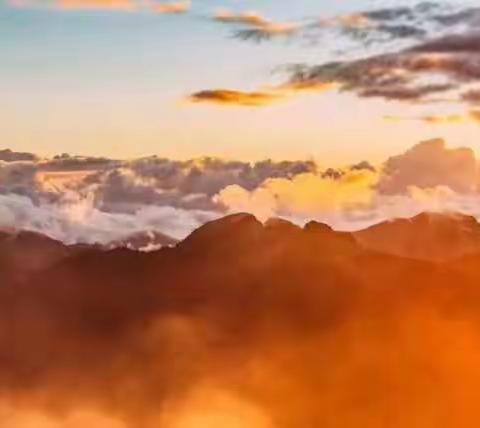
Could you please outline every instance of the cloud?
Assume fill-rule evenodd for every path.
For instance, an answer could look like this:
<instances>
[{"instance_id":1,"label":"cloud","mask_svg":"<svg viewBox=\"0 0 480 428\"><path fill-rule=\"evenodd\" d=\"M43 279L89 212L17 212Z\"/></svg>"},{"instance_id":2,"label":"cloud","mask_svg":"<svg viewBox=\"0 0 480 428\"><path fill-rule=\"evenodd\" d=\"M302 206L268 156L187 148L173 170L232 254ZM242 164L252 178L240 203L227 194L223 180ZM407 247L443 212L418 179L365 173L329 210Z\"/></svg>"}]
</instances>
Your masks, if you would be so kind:
<instances>
[{"instance_id":1,"label":"cloud","mask_svg":"<svg viewBox=\"0 0 480 428\"><path fill-rule=\"evenodd\" d=\"M233 106L258 107L268 105L282 100L284 97L278 93L272 92L247 92L225 89L212 89L210 90L205 90L194 93L186 98L193 103L206 103Z\"/></svg>"},{"instance_id":2,"label":"cloud","mask_svg":"<svg viewBox=\"0 0 480 428\"><path fill-rule=\"evenodd\" d=\"M105 9L128 10L134 10L136 7L136 0L55 0L51 3L53 7L63 9Z\"/></svg>"},{"instance_id":3,"label":"cloud","mask_svg":"<svg viewBox=\"0 0 480 428\"><path fill-rule=\"evenodd\" d=\"M480 8L423 2L412 6L373 9L339 16L306 19L301 25L278 27L279 34L286 28L288 33L308 42L320 40L327 57L341 57L342 60L326 61L317 65L305 64L291 64L286 66L288 77L286 82L273 88L273 92L290 96L298 92L335 87L341 91L352 92L361 98L382 98L386 100L415 104L436 102L440 100L459 103L476 101L473 92L457 95L479 80L480 76L479 42ZM276 28L271 21L256 12L236 13L221 9L213 16L214 20L233 25L246 27L236 33L237 38L260 41L269 39ZM242 92L214 90L199 92L199 101L218 101L227 104L232 99L241 99ZM260 91L256 94L260 100L259 105L270 104L270 95L267 102Z\"/></svg>"},{"instance_id":4,"label":"cloud","mask_svg":"<svg viewBox=\"0 0 480 428\"><path fill-rule=\"evenodd\" d=\"M387 120L394 121L408 121L412 120L414 121L418 121L430 124L455 124L469 122L480 122L480 112L476 110L471 110L464 114L458 113L445 115L433 114L428 115L405 117L401 116L387 115L383 117Z\"/></svg>"},{"instance_id":5,"label":"cloud","mask_svg":"<svg viewBox=\"0 0 480 428\"><path fill-rule=\"evenodd\" d=\"M473 150L464 148L460 149L449 149L445 147L445 141L437 139L418 144L403 154L389 158L385 163L377 187L380 193L393 194L400 194L406 192L409 187L430 188L441 186L447 187L458 193L469 193L477 190L478 180L478 167Z\"/></svg>"},{"instance_id":6,"label":"cloud","mask_svg":"<svg viewBox=\"0 0 480 428\"><path fill-rule=\"evenodd\" d=\"M226 24L232 24L243 28L238 29L234 35L238 39L260 41L271 39L271 37L280 36L292 35L298 32L302 28L302 24L291 22L276 22L266 18L255 12L243 12L237 13L224 9L219 9L212 15L212 20Z\"/></svg>"},{"instance_id":7,"label":"cloud","mask_svg":"<svg viewBox=\"0 0 480 428\"><path fill-rule=\"evenodd\" d=\"M22 161L31 162L39 160L39 159L35 154L24 152L15 152L9 149L3 149L5 150L0 150L0 161L7 162L11 162Z\"/></svg>"},{"instance_id":8,"label":"cloud","mask_svg":"<svg viewBox=\"0 0 480 428\"><path fill-rule=\"evenodd\" d=\"M120 242L128 236L144 233L161 233L180 239L207 220L222 216L229 212L245 211L254 213L264 220L272 216L286 217L301 224L314 218L346 230L361 228L392 217L414 215L424 209L435 210L449 209L476 214L479 185L477 161L471 149L449 149L441 139L419 143L408 151L390 158L383 164L373 165L365 161L346 166L321 168L313 161L263 161L254 163L207 158L179 161L155 157L150 157L126 161L64 155L32 162L13 161L0 163L0 228L34 230L68 243L83 242Z\"/></svg>"},{"instance_id":9,"label":"cloud","mask_svg":"<svg viewBox=\"0 0 480 428\"><path fill-rule=\"evenodd\" d=\"M373 195L373 184L376 179L375 174L365 171L351 171L333 179L321 175L308 173L299 175L291 179L268 179L260 186L251 192L237 185L227 187L218 194L216 198L218 202L228 207L231 212L252 212L259 218L265 220L269 218L278 216L303 220L314 219L323 214L327 215L350 209L359 209L369 203Z\"/></svg>"},{"instance_id":10,"label":"cloud","mask_svg":"<svg viewBox=\"0 0 480 428\"><path fill-rule=\"evenodd\" d=\"M129 11L148 10L156 13L165 14L178 14L188 12L192 3L188 0L169 1L141 0L48 0L44 1L34 0L11 0L8 4L13 7L49 7L55 9L65 10L88 9L101 9L112 10Z\"/></svg>"},{"instance_id":11,"label":"cloud","mask_svg":"<svg viewBox=\"0 0 480 428\"><path fill-rule=\"evenodd\" d=\"M208 220L224 214L224 208L213 200L213 196L230 184L239 184L251 190L270 177L289 177L315 170L316 166L312 161L287 161L281 162L265 161L253 163L206 158L183 161L177 161L153 157L124 161L105 158L80 157L63 154L52 159L42 159L35 162L0 162L0 193L2 208L0 216L0 228L34 230L68 243L83 242L106 244L111 241L122 241L125 237L143 232L158 232L178 238L183 237L192 230Z\"/></svg>"},{"instance_id":12,"label":"cloud","mask_svg":"<svg viewBox=\"0 0 480 428\"><path fill-rule=\"evenodd\" d=\"M291 81L279 85L261 89L253 92L248 92L229 89L209 89L200 91L188 96L187 101L193 103L205 103L229 106L252 107L263 107L271 105L275 103L287 100L289 97L303 93L315 92L315 93L329 90L336 87L335 82L319 82L316 84L305 83L300 81L296 82Z\"/></svg>"},{"instance_id":13,"label":"cloud","mask_svg":"<svg viewBox=\"0 0 480 428\"><path fill-rule=\"evenodd\" d=\"M480 105L480 89L471 89L462 94L462 100L474 105Z\"/></svg>"},{"instance_id":14,"label":"cloud","mask_svg":"<svg viewBox=\"0 0 480 428\"><path fill-rule=\"evenodd\" d=\"M171 14L185 13L189 10L191 6L191 2L188 0L184 1L160 2L152 2L150 9L158 13Z\"/></svg>"},{"instance_id":15,"label":"cloud","mask_svg":"<svg viewBox=\"0 0 480 428\"><path fill-rule=\"evenodd\" d=\"M342 169L333 169L297 175L290 179L269 179L256 188L248 190L236 185L230 186L221 191L215 198L220 203L224 205L232 212L252 212L261 219L265 220L271 217L283 217L302 225L312 219L325 222L340 230L357 230L388 219L399 217L410 217L425 211L454 211L479 216L478 202L480 203L478 165L472 150L468 149L447 149L443 140L433 140L420 143L404 153L390 158L378 169L365 162Z\"/></svg>"},{"instance_id":16,"label":"cloud","mask_svg":"<svg viewBox=\"0 0 480 428\"><path fill-rule=\"evenodd\" d=\"M444 37L395 53L378 55L358 60L342 62L332 62L314 66L294 65L290 66L290 84L296 84L304 86L335 82L340 86L341 90L355 93L360 97L378 97L390 100L414 102L433 101L432 96L460 90L466 85L477 82L480 77L480 56L478 48L480 43L480 39L477 33Z\"/></svg>"},{"instance_id":17,"label":"cloud","mask_svg":"<svg viewBox=\"0 0 480 428\"><path fill-rule=\"evenodd\" d=\"M45 202L37 204L29 197L11 193L0 196L0 229L15 230L27 230L37 232L68 244L84 243L105 245L146 231L151 232L167 233L174 238L183 239L193 230L206 222L218 217L219 213L209 211L180 209L168 206L142 205L133 211L127 213L103 211L95 206L92 196L81 199L72 194L69 201L64 199L61 203L49 203Z\"/></svg>"}]
</instances>

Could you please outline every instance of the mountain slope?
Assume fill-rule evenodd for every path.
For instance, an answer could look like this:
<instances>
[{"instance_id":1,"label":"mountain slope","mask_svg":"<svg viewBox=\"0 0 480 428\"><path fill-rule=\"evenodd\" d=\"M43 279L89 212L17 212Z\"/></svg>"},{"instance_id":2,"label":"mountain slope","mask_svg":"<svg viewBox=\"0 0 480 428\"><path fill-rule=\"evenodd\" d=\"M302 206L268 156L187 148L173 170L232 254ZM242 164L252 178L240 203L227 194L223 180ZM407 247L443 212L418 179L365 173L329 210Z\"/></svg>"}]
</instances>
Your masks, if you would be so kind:
<instances>
[{"instance_id":1,"label":"mountain slope","mask_svg":"<svg viewBox=\"0 0 480 428\"><path fill-rule=\"evenodd\" d=\"M476 255L440 263L366 250L352 234L337 232L320 223L309 223L304 229L282 220L272 220L263 225L250 215L234 215L206 224L176 246L146 253L124 249L84 248L24 277L0 281L0 396L28 410L55 416L64 428L68 415L92 412L116 423L91 423L96 428L194 428L238 428L358 427L471 428L479 425L476 392L480 386L480 372L478 368L480 333L480 270L475 268Z\"/></svg>"},{"instance_id":2,"label":"mountain slope","mask_svg":"<svg viewBox=\"0 0 480 428\"><path fill-rule=\"evenodd\" d=\"M355 233L355 237L360 244L366 248L384 253L424 260L440 261L451 260L469 254L480 253L480 225L474 217L455 214L423 213L411 219L397 219L376 225Z\"/></svg>"}]
</instances>

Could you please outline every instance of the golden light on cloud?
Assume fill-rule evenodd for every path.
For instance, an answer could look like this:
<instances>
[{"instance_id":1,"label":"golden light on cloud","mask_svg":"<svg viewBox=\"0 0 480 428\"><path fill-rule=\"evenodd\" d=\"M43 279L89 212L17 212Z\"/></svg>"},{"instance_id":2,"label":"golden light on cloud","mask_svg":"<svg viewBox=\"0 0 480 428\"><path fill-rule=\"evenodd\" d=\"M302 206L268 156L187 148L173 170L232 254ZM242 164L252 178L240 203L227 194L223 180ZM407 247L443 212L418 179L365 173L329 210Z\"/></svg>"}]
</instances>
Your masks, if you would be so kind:
<instances>
[{"instance_id":1,"label":"golden light on cloud","mask_svg":"<svg viewBox=\"0 0 480 428\"><path fill-rule=\"evenodd\" d=\"M436 114L408 117L404 116L392 115L387 115L383 116L384 119L390 121L418 121L423 122L429 124L455 124L473 122L475 123L480 122L480 110L470 110L469 112L463 113L448 114L444 115Z\"/></svg>"},{"instance_id":2,"label":"golden light on cloud","mask_svg":"<svg viewBox=\"0 0 480 428\"><path fill-rule=\"evenodd\" d=\"M365 14L360 13L356 14L349 14L336 16L332 18L320 18L320 26L335 26L337 25L349 28L362 28L371 27L375 25Z\"/></svg>"},{"instance_id":3,"label":"golden light on cloud","mask_svg":"<svg viewBox=\"0 0 480 428\"><path fill-rule=\"evenodd\" d=\"M340 87L340 83L333 81L303 82L305 81L292 81L285 84L279 86L275 88L278 91L282 91L293 94L303 92L321 92Z\"/></svg>"},{"instance_id":4,"label":"golden light on cloud","mask_svg":"<svg viewBox=\"0 0 480 428\"><path fill-rule=\"evenodd\" d=\"M172 410L162 423L166 428L273 428L270 419L257 406L238 397L230 393L207 388L197 388L199 389L177 407Z\"/></svg>"},{"instance_id":5,"label":"golden light on cloud","mask_svg":"<svg viewBox=\"0 0 480 428\"><path fill-rule=\"evenodd\" d=\"M253 107L265 106L280 101L284 98L284 95L273 91L267 92L257 91L249 92L225 89L212 89L197 92L187 97L187 101L194 103L206 103L222 105L227 105Z\"/></svg>"},{"instance_id":6,"label":"golden light on cloud","mask_svg":"<svg viewBox=\"0 0 480 428\"><path fill-rule=\"evenodd\" d=\"M266 18L256 12L252 11L240 12L238 13L232 12L226 9L217 9L213 15L213 19L219 22L241 24L253 28L268 34L287 34L292 33L298 30L302 27L301 24L292 22L276 22Z\"/></svg>"},{"instance_id":7,"label":"golden light on cloud","mask_svg":"<svg viewBox=\"0 0 480 428\"><path fill-rule=\"evenodd\" d=\"M276 86L266 86L254 91L243 91L227 89L212 89L199 91L187 97L186 100L192 103L206 103L231 106L258 107L266 106L286 100L297 94L311 92L321 92L338 87L337 82L320 82L310 83L298 81L299 82L290 82Z\"/></svg>"},{"instance_id":8,"label":"golden light on cloud","mask_svg":"<svg viewBox=\"0 0 480 428\"><path fill-rule=\"evenodd\" d=\"M131 10L135 8L135 3L130 0L56 0L55 6L62 9L77 9L82 8L89 9L87 8L100 9L116 9Z\"/></svg>"},{"instance_id":9,"label":"golden light on cloud","mask_svg":"<svg viewBox=\"0 0 480 428\"><path fill-rule=\"evenodd\" d=\"M217 201L227 207L233 212L251 212L264 221L275 216L277 212L294 212L307 216L311 216L321 212L331 212L349 207L365 206L370 204L375 194L373 187L379 177L374 171L351 171L336 179L327 179L318 174L308 173L298 175L292 179L275 178L267 180L262 186L252 191L247 190L237 185L228 186L217 195Z\"/></svg>"},{"instance_id":10,"label":"golden light on cloud","mask_svg":"<svg viewBox=\"0 0 480 428\"><path fill-rule=\"evenodd\" d=\"M171 2L153 3L150 8L153 12L169 14L168 13L176 14L174 13L185 13L190 9L191 5L191 1L185 0L187 1L177 1Z\"/></svg>"}]
</instances>

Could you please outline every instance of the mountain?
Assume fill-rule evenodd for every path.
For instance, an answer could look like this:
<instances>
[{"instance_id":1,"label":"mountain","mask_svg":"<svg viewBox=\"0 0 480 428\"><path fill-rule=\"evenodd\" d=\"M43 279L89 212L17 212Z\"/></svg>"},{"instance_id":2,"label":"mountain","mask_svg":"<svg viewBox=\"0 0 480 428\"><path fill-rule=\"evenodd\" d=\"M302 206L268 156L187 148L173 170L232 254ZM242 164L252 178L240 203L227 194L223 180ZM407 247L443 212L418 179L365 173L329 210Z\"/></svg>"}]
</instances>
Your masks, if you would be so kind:
<instances>
[{"instance_id":1,"label":"mountain","mask_svg":"<svg viewBox=\"0 0 480 428\"><path fill-rule=\"evenodd\" d=\"M0 265L23 274L0 277L0 404L16 406L19 421L31 414L51 418L58 424L40 424L53 428L85 426L70 422L79 415L90 415L89 424L98 428L201 428L241 428L355 427L473 428L479 426L477 392L480 387L480 313L480 252L455 258L415 258L367 247L356 234L339 232L314 221L302 228L277 218L263 224L249 214L237 214L205 224L177 245L146 253L125 248L69 247L40 236L0 238ZM452 245L451 235L436 235L432 230L462 230L454 233L456 245L475 241L476 225L462 216L433 216L429 214L404 222L396 221L378 226L374 231L404 238L391 232L392 225L401 224L402 233L419 236L419 245L428 248L423 239L429 235L436 245ZM12 412L0 412L0 425L15 428L39 425L35 422L12 422ZM22 252L34 261L34 269L22 269Z\"/></svg>"},{"instance_id":2,"label":"mountain","mask_svg":"<svg viewBox=\"0 0 480 428\"><path fill-rule=\"evenodd\" d=\"M424 260L440 261L451 260L469 254L480 253L480 225L474 217L457 214L422 213L411 219L398 219L385 222L355 233L355 237L360 244L366 248L384 253Z\"/></svg>"},{"instance_id":3,"label":"mountain","mask_svg":"<svg viewBox=\"0 0 480 428\"><path fill-rule=\"evenodd\" d=\"M26 231L15 232L7 231L0 231L0 276L12 275L17 277L22 276L28 276L36 272L44 270L53 265L70 254L70 249L61 243L38 233Z\"/></svg>"}]
</instances>

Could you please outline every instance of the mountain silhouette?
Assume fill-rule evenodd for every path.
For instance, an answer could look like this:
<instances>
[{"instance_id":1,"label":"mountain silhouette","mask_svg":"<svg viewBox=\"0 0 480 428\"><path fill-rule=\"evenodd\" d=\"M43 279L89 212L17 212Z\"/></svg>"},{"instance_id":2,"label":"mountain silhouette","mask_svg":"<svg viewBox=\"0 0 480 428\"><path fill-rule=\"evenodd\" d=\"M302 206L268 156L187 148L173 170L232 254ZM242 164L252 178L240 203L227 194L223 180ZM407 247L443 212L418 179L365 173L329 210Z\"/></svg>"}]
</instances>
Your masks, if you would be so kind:
<instances>
[{"instance_id":1,"label":"mountain silhouette","mask_svg":"<svg viewBox=\"0 0 480 428\"><path fill-rule=\"evenodd\" d=\"M411 219L398 219L381 223L355 233L354 235L358 242L366 248L389 254L419 259L438 261L450 260L474 253L480 253L480 225L474 217L458 214L422 213Z\"/></svg>"},{"instance_id":2,"label":"mountain silhouette","mask_svg":"<svg viewBox=\"0 0 480 428\"><path fill-rule=\"evenodd\" d=\"M480 253L473 253L477 230L476 221L462 216L425 214L410 220L395 220L361 233L338 232L321 223L310 222L303 228L277 218L263 224L249 214L236 214L205 224L178 244L147 253L126 248L107 249L96 246L71 247L35 234L1 235L0 246L0 397L31 411L44 412L60 420L73 412L96 412L122 422L122 428L182 427L182 418L189 416L192 394L199 397L204 412L238 412L246 402L256 410L237 415L242 424L225 428L365 427L471 428L478 426L477 391L480 386L480 311ZM254 417L259 411L272 425L260 425ZM164 415L180 420L177 425L162 423ZM457 246L457 250L436 249L436 245ZM463 243L470 245L465 253L457 251ZM221 409L212 408L219 394ZM415 251L414 236L422 249ZM422 242L428 237L435 242Z\"/></svg>"}]
</instances>

